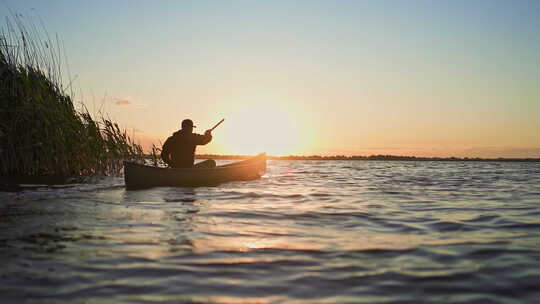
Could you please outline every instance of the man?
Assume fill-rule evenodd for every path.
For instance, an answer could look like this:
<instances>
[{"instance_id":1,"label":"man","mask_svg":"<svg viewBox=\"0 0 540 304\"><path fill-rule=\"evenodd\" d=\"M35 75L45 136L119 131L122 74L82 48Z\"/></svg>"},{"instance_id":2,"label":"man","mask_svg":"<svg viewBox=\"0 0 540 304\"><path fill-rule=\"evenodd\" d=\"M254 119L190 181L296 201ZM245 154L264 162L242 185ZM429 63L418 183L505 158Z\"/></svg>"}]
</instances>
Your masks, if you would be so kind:
<instances>
[{"instance_id":1,"label":"man","mask_svg":"<svg viewBox=\"0 0 540 304\"><path fill-rule=\"evenodd\" d=\"M194 159L196 147L198 145L204 145L210 142L212 138L211 130L207 130L204 135L193 133L194 126L192 120L188 119L182 120L182 129L176 132L166 140L164 144L163 144L161 156L164 162L168 164L170 167L177 168L191 168L195 167L200 168L209 168L217 166L214 160L207 160L194 165Z\"/></svg>"}]
</instances>

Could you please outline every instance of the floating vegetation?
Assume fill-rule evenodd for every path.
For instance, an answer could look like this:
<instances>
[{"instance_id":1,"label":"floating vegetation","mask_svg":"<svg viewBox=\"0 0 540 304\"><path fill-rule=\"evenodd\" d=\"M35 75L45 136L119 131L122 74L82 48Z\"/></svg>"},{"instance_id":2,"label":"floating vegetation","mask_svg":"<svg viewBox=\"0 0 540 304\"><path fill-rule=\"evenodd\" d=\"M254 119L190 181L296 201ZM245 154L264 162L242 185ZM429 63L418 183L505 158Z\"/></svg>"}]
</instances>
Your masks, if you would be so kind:
<instances>
[{"instance_id":1,"label":"floating vegetation","mask_svg":"<svg viewBox=\"0 0 540 304\"><path fill-rule=\"evenodd\" d=\"M67 87L63 85L62 54L58 37L53 41L44 30L39 31L32 22L22 22L23 15L16 15L7 20L6 26L0 30L0 176L71 176L118 173L121 169L123 160L141 160L143 156L142 148L131 139L124 130L105 116L95 119L83 105L79 111L74 107L71 86L72 80L68 72L69 79Z\"/></svg>"}]
</instances>

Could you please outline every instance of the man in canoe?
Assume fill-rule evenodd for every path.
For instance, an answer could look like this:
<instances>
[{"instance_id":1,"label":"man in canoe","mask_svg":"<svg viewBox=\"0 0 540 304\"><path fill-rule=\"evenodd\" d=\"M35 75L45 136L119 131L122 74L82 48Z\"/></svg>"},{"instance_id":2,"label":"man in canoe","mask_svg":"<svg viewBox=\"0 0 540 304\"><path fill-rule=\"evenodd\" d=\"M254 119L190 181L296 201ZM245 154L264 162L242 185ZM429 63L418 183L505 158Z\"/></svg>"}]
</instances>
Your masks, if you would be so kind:
<instances>
[{"instance_id":1,"label":"man in canoe","mask_svg":"<svg viewBox=\"0 0 540 304\"><path fill-rule=\"evenodd\" d=\"M207 130L203 135L193 133L194 126L192 120L188 119L182 120L182 129L176 132L165 141L162 148L161 156L164 162L173 168L212 168L216 166L216 162L213 160L207 160L194 165L195 150L197 145L205 145L212 140L211 130Z\"/></svg>"}]
</instances>

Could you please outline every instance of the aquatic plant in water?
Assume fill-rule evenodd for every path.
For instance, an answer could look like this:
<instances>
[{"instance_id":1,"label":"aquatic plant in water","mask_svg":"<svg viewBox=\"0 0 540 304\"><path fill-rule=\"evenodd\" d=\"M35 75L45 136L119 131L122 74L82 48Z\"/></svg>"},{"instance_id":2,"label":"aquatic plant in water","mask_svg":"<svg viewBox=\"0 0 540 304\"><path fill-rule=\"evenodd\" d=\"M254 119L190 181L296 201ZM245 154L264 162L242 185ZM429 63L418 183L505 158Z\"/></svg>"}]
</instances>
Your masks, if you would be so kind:
<instances>
[{"instance_id":1,"label":"aquatic plant in water","mask_svg":"<svg viewBox=\"0 0 540 304\"><path fill-rule=\"evenodd\" d=\"M70 82L67 87L62 84L61 51L58 36L54 42L44 30L39 31L33 23L23 22L21 14L7 20L6 27L0 29L0 176L41 176L45 175L68 176L115 173L121 171L123 159L141 160L143 156L142 147L137 144L114 122L102 115L96 120L83 105L79 111L74 106Z\"/></svg>"}]
</instances>

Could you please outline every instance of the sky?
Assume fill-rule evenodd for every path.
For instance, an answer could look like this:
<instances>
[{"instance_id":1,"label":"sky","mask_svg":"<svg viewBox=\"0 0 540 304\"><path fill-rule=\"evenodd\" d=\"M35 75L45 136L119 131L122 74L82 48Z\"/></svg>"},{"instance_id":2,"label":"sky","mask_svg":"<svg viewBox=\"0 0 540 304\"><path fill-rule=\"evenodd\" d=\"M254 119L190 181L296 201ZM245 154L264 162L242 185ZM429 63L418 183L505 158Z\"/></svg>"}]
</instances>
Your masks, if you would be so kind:
<instances>
[{"instance_id":1,"label":"sky","mask_svg":"<svg viewBox=\"0 0 540 304\"><path fill-rule=\"evenodd\" d=\"M42 20L47 32L61 38L78 99L92 112L104 111L145 146L160 144L179 127L183 118L192 118L200 134L224 117L226 121L214 131L212 143L198 148L197 153L228 154L253 154L264 152L273 155L369 155L376 154L475 157L540 157L540 1L152 1L42 1L0 0L0 16L7 17L12 10L31 20Z\"/></svg>"}]
</instances>

